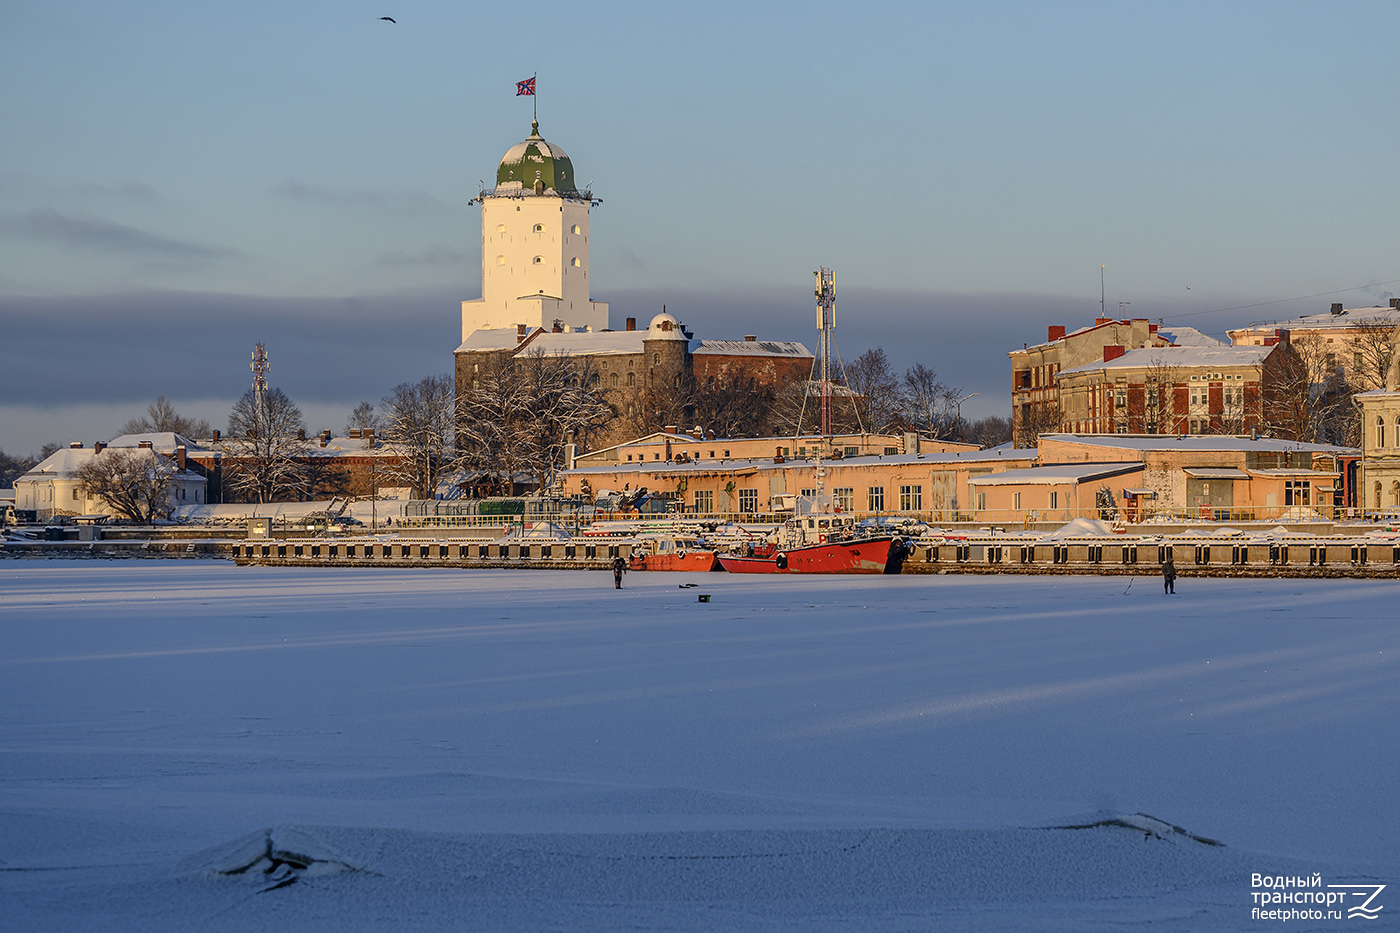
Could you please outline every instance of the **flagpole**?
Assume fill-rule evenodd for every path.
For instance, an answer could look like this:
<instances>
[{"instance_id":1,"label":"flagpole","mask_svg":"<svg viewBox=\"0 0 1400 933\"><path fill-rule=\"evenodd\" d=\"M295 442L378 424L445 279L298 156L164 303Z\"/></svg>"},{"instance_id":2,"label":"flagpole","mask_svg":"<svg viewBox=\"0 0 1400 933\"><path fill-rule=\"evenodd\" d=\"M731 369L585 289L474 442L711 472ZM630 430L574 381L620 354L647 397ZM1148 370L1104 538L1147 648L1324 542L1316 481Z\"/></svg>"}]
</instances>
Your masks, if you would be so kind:
<instances>
[{"instance_id":1,"label":"flagpole","mask_svg":"<svg viewBox=\"0 0 1400 933\"><path fill-rule=\"evenodd\" d=\"M532 97L532 105L534 109L533 114L533 122L537 124L538 120L538 102L537 79L537 71L532 77L532 86L533 90Z\"/></svg>"}]
</instances>

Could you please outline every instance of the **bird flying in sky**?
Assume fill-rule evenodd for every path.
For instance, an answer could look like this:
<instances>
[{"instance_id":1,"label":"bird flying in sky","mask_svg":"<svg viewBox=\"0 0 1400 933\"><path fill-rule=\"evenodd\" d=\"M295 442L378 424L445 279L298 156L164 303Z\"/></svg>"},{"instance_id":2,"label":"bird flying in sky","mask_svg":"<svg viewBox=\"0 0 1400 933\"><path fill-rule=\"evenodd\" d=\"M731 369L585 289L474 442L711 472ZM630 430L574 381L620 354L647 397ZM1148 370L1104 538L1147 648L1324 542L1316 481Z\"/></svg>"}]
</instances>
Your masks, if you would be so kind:
<instances>
[{"instance_id":1,"label":"bird flying in sky","mask_svg":"<svg viewBox=\"0 0 1400 933\"><path fill-rule=\"evenodd\" d=\"M382 16L384 17L380 17L381 20L396 24L396 20L394 18L386 16Z\"/></svg>"}]
</instances>

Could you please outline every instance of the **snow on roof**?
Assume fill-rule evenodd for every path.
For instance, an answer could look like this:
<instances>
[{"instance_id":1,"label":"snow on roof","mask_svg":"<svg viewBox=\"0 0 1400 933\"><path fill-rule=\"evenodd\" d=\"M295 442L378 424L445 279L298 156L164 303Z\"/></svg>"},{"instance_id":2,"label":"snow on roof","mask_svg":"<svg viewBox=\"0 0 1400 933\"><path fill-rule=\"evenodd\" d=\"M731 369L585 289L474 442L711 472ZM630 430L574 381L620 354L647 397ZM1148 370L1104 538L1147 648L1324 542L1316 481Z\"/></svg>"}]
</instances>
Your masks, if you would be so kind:
<instances>
[{"instance_id":1,"label":"snow on roof","mask_svg":"<svg viewBox=\"0 0 1400 933\"><path fill-rule=\"evenodd\" d=\"M161 453L170 454L175 452L178 446L184 446L189 450L198 449L200 445L196 442L174 432L155 432L149 433L122 435L112 439L106 446L110 448L135 448L140 447L142 443L150 443L153 449Z\"/></svg>"},{"instance_id":2,"label":"snow on roof","mask_svg":"<svg viewBox=\"0 0 1400 933\"><path fill-rule=\"evenodd\" d=\"M1207 468L1187 467L1182 471L1189 477L1204 479L1249 479L1250 475L1243 470L1235 468Z\"/></svg>"},{"instance_id":3,"label":"snow on roof","mask_svg":"<svg viewBox=\"0 0 1400 933\"><path fill-rule=\"evenodd\" d=\"M1237 346L1218 345L1212 346L1158 347L1134 349L1111 361L1096 361L1087 365L1060 372L1056 378L1081 373L1088 373L1111 369L1142 368L1158 365L1177 367L1204 367L1259 366L1275 348L1271 346Z\"/></svg>"},{"instance_id":4,"label":"snow on roof","mask_svg":"<svg viewBox=\"0 0 1400 933\"><path fill-rule=\"evenodd\" d=\"M481 351L514 349L519 343L521 338L516 327L505 328L483 328L472 332L457 349L457 351Z\"/></svg>"},{"instance_id":5,"label":"snow on roof","mask_svg":"<svg viewBox=\"0 0 1400 933\"><path fill-rule=\"evenodd\" d=\"M1358 308L1344 309L1340 315L1327 312L1281 321L1251 323L1244 327L1232 329L1232 334L1254 330L1272 330L1276 328L1305 330L1310 329L1325 329L1344 328L1359 324L1376 322L1400 326L1400 309L1384 306L1371 306Z\"/></svg>"},{"instance_id":6,"label":"snow on roof","mask_svg":"<svg viewBox=\"0 0 1400 933\"><path fill-rule=\"evenodd\" d=\"M665 461L608 462L595 464L581 464L567 473L617 473L644 470L648 472L732 472L745 471L754 472L761 468L790 468L804 466L815 466L815 461L801 458L789 458L783 463L774 463L772 456L753 458L716 458L678 463ZM880 464L899 466L915 466L923 464L964 462L969 463L1020 462L1034 462L1036 450L1002 451L998 449L977 451L943 453L849 456L840 459L830 458L823 459L822 464L827 470L841 467ZM1134 469L1141 468L1141 463L1123 465Z\"/></svg>"},{"instance_id":7,"label":"snow on roof","mask_svg":"<svg viewBox=\"0 0 1400 933\"><path fill-rule=\"evenodd\" d=\"M1168 326L1164 325L1158 327L1157 334L1166 339L1172 344L1179 347L1194 346L1200 347L1223 346L1228 346L1227 343L1189 326Z\"/></svg>"},{"instance_id":8,"label":"snow on roof","mask_svg":"<svg viewBox=\"0 0 1400 933\"><path fill-rule=\"evenodd\" d=\"M1218 452L1222 451L1344 453L1359 453L1358 449L1270 438L1255 438L1230 435L1101 435L1045 434L1042 439L1090 446L1141 451L1185 451Z\"/></svg>"},{"instance_id":9,"label":"snow on roof","mask_svg":"<svg viewBox=\"0 0 1400 933\"><path fill-rule=\"evenodd\" d=\"M1058 485L1093 481L1141 471L1146 467L1140 462L1128 463L1085 463L1059 464L1006 471L1001 473L975 477L968 480L969 486L1034 485Z\"/></svg>"},{"instance_id":10,"label":"snow on roof","mask_svg":"<svg viewBox=\"0 0 1400 933\"><path fill-rule=\"evenodd\" d=\"M541 351L550 355L607 355L638 354L643 351L643 342L649 334L648 330L561 333L545 332L533 340L525 352Z\"/></svg>"},{"instance_id":11,"label":"snow on roof","mask_svg":"<svg viewBox=\"0 0 1400 933\"><path fill-rule=\"evenodd\" d=\"M778 356L812 358L814 354L801 343L796 341L704 340L692 352L696 354L750 356Z\"/></svg>"}]
</instances>

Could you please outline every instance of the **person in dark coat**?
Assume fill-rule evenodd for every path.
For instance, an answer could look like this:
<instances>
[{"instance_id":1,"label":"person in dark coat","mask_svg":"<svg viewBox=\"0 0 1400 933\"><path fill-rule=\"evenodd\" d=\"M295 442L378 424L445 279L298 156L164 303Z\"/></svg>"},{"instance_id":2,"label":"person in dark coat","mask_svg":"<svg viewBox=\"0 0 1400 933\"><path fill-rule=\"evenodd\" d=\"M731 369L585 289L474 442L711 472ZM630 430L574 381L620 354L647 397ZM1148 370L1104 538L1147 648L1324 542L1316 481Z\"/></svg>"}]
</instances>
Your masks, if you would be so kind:
<instances>
[{"instance_id":1,"label":"person in dark coat","mask_svg":"<svg viewBox=\"0 0 1400 933\"><path fill-rule=\"evenodd\" d=\"M1172 553L1169 549L1162 565L1162 571L1164 583L1164 594L1174 594L1174 584L1177 574Z\"/></svg>"},{"instance_id":2,"label":"person in dark coat","mask_svg":"<svg viewBox=\"0 0 1400 933\"><path fill-rule=\"evenodd\" d=\"M621 584L624 572L628 569L627 562L623 557L619 556L613 560L611 565L613 572L615 583L615 588L621 589Z\"/></svg>"}]
</instances>

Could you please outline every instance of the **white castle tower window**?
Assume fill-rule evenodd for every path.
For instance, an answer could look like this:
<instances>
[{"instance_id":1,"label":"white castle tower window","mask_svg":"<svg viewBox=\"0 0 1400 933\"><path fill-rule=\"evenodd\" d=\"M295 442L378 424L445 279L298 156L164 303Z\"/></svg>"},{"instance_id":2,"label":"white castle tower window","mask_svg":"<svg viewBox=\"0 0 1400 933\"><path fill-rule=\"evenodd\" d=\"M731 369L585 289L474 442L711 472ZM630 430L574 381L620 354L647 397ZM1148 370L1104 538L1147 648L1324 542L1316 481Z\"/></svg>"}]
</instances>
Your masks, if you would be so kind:
<instances>
[{"instance_id":1,"label":"white castle tower window","mask_svg":"<svg viewBox=\"0 0 1400 933\"><path fill-rule=\"evenodd\" d=\"M509 150L499 164L494 188L484 189L473 201L482 207L482 298L462 302L462 340L479 329L550 328L557 320L569 331L600 331L608 327L608 304L591 300L587 273L589 260L588 229L590 207L601 202L576 186L573 165L564 150L540 137L537 121L529 137ZM552 230L569 231L564 236L550 235Z\"/></svg>"}]
</instances>

